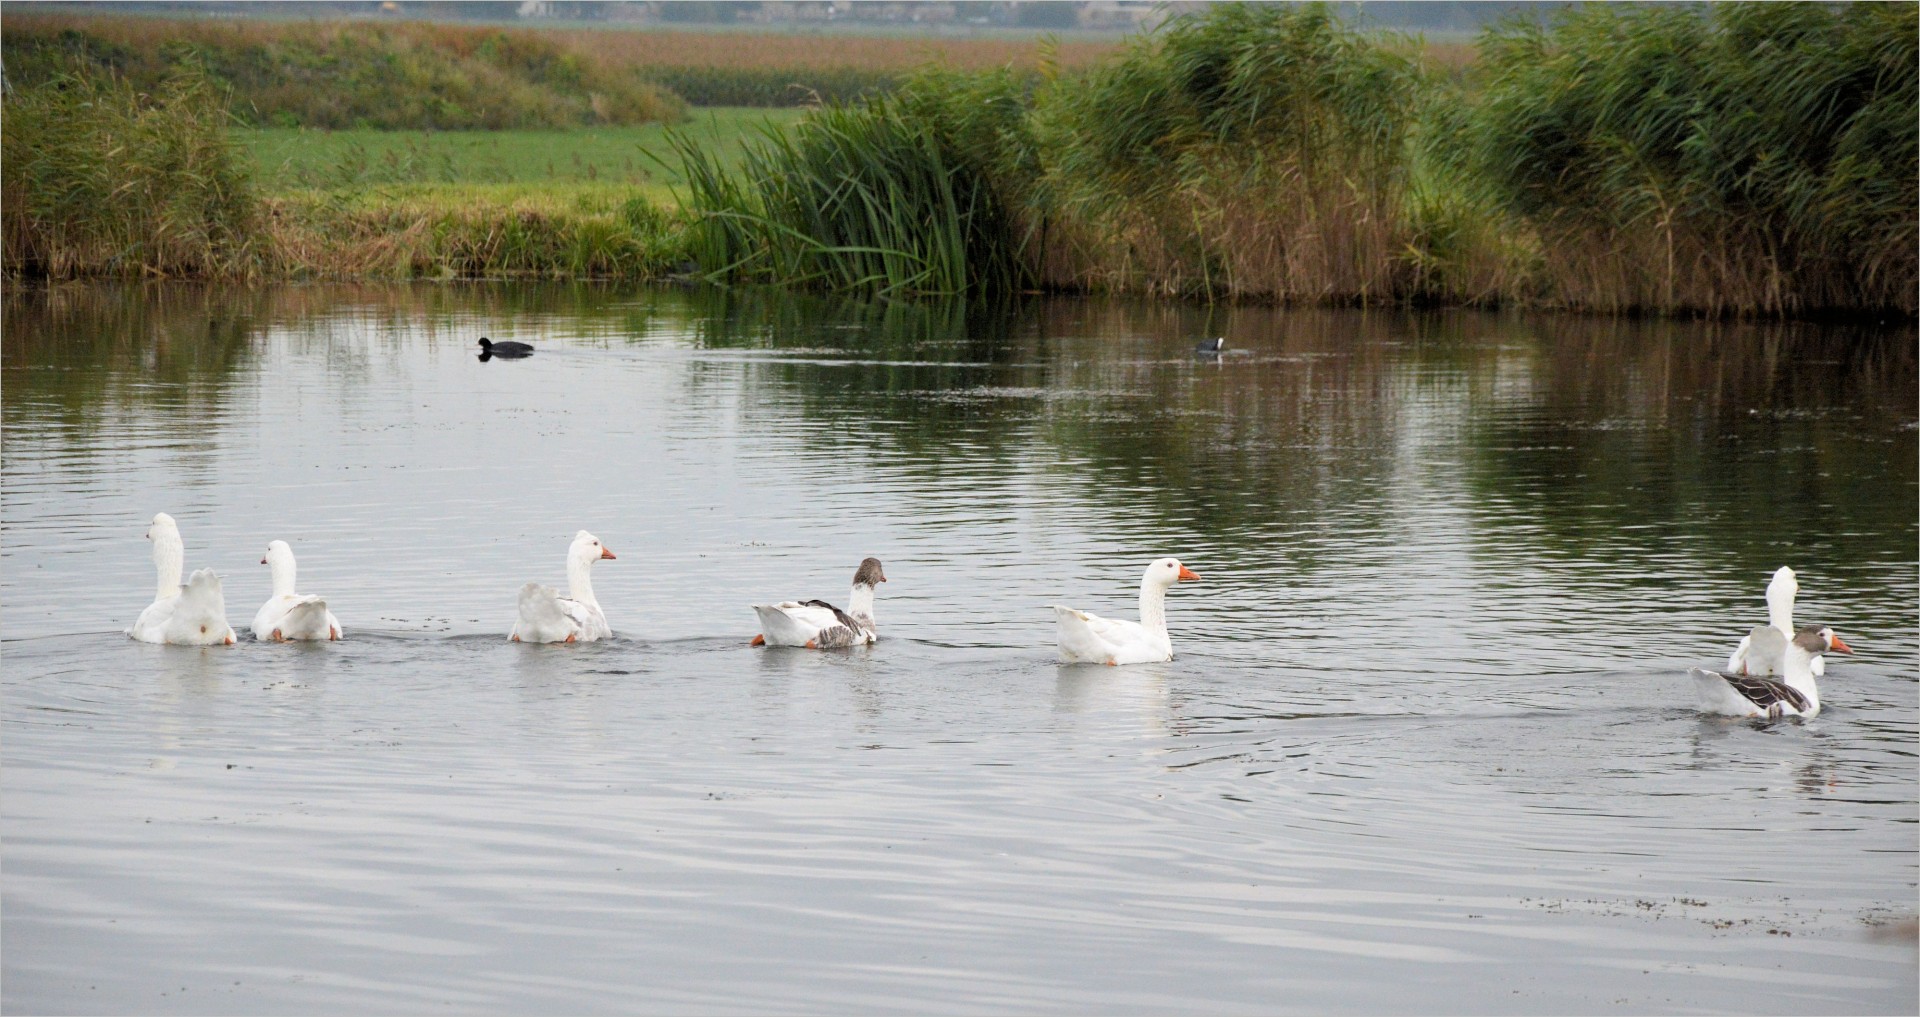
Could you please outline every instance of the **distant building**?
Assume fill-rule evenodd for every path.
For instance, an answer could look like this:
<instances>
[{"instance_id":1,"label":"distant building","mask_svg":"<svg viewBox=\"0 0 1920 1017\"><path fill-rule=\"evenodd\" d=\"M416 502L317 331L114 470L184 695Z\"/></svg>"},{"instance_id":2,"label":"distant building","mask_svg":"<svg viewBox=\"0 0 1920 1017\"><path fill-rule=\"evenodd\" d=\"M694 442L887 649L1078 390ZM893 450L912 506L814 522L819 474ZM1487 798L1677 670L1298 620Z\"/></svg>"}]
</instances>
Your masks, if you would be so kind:
<instances>
[{"instance_id":1,"label":"distant building","mask_svg":"<svg viewBox=\"0 0 1920 1017\"><path fill-rule=\"evenodd\" d=\"M764 0L756 8L746 14L747 19L757 23L797 23L820 22L837 20L846 16L842 8L852 6L847 0L836 2L832 0Z\"/></svg>"},{"instance_id":2,"label":"distant building","mask_svg":"<svg viewBox=\"0 0 1920 1017\"><path fill-rule=\"evenodd\" d=\"M1145 0L1088 0L1080 4L1078 19L1081 28L1100 30L1140 30L1153 27L1172 13L1179 13L1174 9L1194 6L1190 4L1175 5Z\"/></svg>"}]
</instances>

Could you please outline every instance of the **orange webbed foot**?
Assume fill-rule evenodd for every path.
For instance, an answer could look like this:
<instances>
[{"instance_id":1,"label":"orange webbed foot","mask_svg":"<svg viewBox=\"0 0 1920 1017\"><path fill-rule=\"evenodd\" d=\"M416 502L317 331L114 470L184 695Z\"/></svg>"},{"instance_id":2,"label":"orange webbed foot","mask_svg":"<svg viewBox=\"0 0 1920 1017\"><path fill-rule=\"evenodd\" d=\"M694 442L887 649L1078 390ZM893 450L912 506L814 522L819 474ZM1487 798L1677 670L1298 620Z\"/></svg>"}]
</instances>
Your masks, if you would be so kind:
<instances>
[{"instance_id":1,"label":"orange webbed foot","mask_svg":"<svg viewBox=\"0 0 1920 1017\"><path fill-rule=\"evenodd\" d=\"M749 645L754 646L763 646L767 643L763 634L756 634Z\"/></svg>"}]
</instances>

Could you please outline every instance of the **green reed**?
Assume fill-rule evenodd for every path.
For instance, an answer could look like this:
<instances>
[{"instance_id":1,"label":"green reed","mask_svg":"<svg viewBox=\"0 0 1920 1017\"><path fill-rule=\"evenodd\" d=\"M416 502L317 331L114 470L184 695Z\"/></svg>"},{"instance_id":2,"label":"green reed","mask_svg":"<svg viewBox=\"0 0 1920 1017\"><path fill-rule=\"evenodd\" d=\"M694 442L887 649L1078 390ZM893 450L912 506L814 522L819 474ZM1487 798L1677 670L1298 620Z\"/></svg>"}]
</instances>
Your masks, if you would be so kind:
<instances>
[{"instance_id":1,"label":"green reed","mask_svg":"<svg viewBox=\"0 0 1920 1017\"><path fill-rule=\"evenodd\" d=\"M201 75L188 71L172 76L153 94L142 93L123 79L79 75L12 92L0 123L0 196L5 270L12 275L230 276L254 276L266 270L272 260L259 205L222 96Z\"/></svg>"},{"instance_id":2,"label":"green reed","mask_svg":"<svg viewBox=\"0 0 1920 1017\"><path fill-rule=\"evenodd\" d=\"M1005 293L1028 284L1024 236L984 168L959 146L953 133L898 97L878 97L863 105L825 105L785 132L766 131L762 142L748 147L736 169L729 171L704 151L678 138L675 143L687 170L691 253L712 279L775 282L888 296Z\"/></svg>"},{"instance_id":3,"label":"green reed","mask_svg":"<svg viewBox=\"0 0 1920 1017\"><path fill-rule=\"evenodd\" d=\"M1482 184L1504 212L1540 236L1544 290L1557 302L1604 309L1777 315L1838 308L1915 310L1920 114L1916 107L1920 15L1913 4L1731 3L1692 7L1586 5L1563 14L1551 27L1515 22L1488 33L1481 43L1484 89L1461 118L1457 171L1462 181Z\"/></svg>"},{"instance_id":4,"label":"green reed","mask_svg":"<svg viewBox=\"0 0 1920 1017\"><path fill-rule=\"evenodd\" d=\"M1406 242L1407 140L1423 79L1402 40L1350 30L1325 6L1220 5L1135 40L1116 60L1040 94L1038 116L1048 190L1057 196L1061 218L1075 227L1083 257L1074 270L1085 284L1121 288L1332 301L1391 299L1407 293Z\"/></svg>"}]
</instances>

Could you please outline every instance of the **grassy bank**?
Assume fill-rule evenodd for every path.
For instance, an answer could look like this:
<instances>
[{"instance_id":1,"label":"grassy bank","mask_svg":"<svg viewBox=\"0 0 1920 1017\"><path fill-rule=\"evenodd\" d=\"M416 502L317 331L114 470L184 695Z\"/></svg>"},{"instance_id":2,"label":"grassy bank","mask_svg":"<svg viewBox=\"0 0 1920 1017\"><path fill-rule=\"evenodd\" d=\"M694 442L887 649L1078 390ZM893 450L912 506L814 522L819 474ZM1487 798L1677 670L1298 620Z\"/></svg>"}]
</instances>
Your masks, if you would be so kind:
<instances>
[{"instance_id":1,"label":"grassy bank","mask_svg":"<svg viewBox=\"0 0 1920 1017\"><path fill-rule=\"evenodd\" d=\"M903 84L887 101L822 111L798 130L818 144L770 146L752 153L736 174L714 174L694 186L695 248L708 272L734 278L778 277L879 293L985 291L1025 285L1324 303L1524 303L1631 313L1776 316L1916 310L1920 95L1913 54L1920 43L1920 8L1907 4L1724 3L1705 7L1592 5L1564 10L1550 26L1514 21L1484 35L1476 61L1432 60L1414 41L1352 30L1327 8L1223 5L1177 20L1082 74L1048 74L1037 88L1015 75L924 74ZM977 226L999 238L980 251Z\"/></svg>"},{"instance_id":2,"label":"grassy bank","mask_svg":"<svg viewBox=\"0 0 1920 1017\"><path fill-rule=\"evenodd\" d=\"M15 86L31 88L74 74L117 76L143 91L182 71L194 71L231 97L234 115L255 125L447 129L470 128L557 127L673 121L684 116L685 102L628 66L574 51L543 33L416 22L267 22L9 14L0 25L0 52Z\"/></svg>"},{"instance_id":3,"label":"grassy bank","mask_svg":"<svg viewBox=\"0 0 1920 1017\"><path fill-rule=\"evenodd\" d=\"M572 185L607 184L638 188L656 201L671 201L670 188L685 184L685 175L663 124L566 130L440 131L320 130L265 128L238 132L260 185L268 193L381 185ZM723 164L737 164L746 143L764 126L783 128L797 121L801 111L789 109L714 108L696 110L672 130Z\"/></svg>"},{"instance_id":4,"label":"grassy bank","mask_svg":"<svg viewBox=\"0 0 1920 1017\"><path fill-rule=\"evenodd\" d=\"M685 255L682 225L667 209L626 186L595 184L569 186L444 184L349 190L295 192L266 199L273 245L290 276L346 278L494 278L503 277L652 279L670 273Z\"/></svg>"},{"instance_id":5,"label":"grassy bank","mask_svg":"<svg viewBox=\"0 0 1920 1017\"><path fill-rule=\"evenodd\" d=\"M676 269L687 255L675 190L685 186L685 171L659 126L560 131L404 132L236 128L205 79L182 78L155 95L136 92L124 82L72 81L64 88L24 90L8 102L5 130L5 268L10 274L47 276L445 278L512 276L654 278ZM748 135L792 123L794 110L704 110L683 127L720 166L734 165ZM128 143L144 157L120 157Z\"/></svg>"},{"instance_id":6,"label":"grassy bank","mask_svg":"<svg viewBox=\"0 0 1920 1017\"><path fill-rule=\"evenodd\" d=\"M7 102L8 272L74 274L656 275L689 257L713 280L769 282L876 295L1003 294L1040 287L1305 303L1532 304L1627 313L1789 316L1827 312L1915 312L1920 247L1920 8L1907 4L1722 4L1705 7L1604 6L1565 9L1552 24L1513 23L1487 32L1469 58L1459 47L1357 31L1325 7L1222 4L1170 23L1105 55L1009 49L995 69L954 65L949 53L902 54L897 40L836 39L754 57L757 37L687 32L662 44L653 32L542 33L539 46L485 33L460 38L472 59L513 52L528 86L559 80L526 54L553 53L570 74L628 76L700 45L731 47L714 73L851 66L833 46L888 44L899 61L936 55L947 62L902 74L884 92L783 115L784 133L754 141L756 115L702 112L670 133L655 125L484 132L260 129L246 138L244 154L209 133L233 79L179 60L160 86L109 73L26 84ZM171 116L199 140L188 146L159 128ZM94 55L98 38L54 35ZM283 43L286 26L247 27Z\"/></svg>"},{"instance_id":7,"label":"grassy bank","mask_svg":"<svg viewBox=\"0 0 1920 1017\"><path fill-rule=\"evenodd\" d=\"M330 277L441 278L518 276L654 278L685 262L688 251L677 197L687 186L687 172L660 125L558 131L542 130L461 132L252 130L238 132L254 166L275 231L275 243L292 273ZM700 109L676 130L720 165L731 167L741 159L746 141L764 129L781 130L797 120L798 111L762 109Z\"/></svg>"}]
</instances>

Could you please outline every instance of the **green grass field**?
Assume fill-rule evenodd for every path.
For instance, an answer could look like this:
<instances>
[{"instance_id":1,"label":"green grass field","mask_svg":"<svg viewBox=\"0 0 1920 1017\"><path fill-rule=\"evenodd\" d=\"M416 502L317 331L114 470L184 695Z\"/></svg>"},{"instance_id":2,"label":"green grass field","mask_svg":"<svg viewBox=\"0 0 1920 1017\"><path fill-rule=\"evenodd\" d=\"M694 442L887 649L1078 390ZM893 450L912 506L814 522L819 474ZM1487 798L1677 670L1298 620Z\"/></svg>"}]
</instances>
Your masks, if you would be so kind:
<instances>
[{"instance_id":1,"label":"green grass field","mask_svg":"<svg viewBox=\"0 0 1920 1017\"><path fill-rule=\"evenodd\" d=\"M494 193L503 198L548 190L552 195L640 192L663 204L684 181L678 158L666 141L666 127L649 125L568 130L430 131L247 129L239 131L264 191L269 194L372 189L380 191ZM673 127L731 164L763 124L783 129L801 116L800 109L710 108L695 110L685 123Z\"/></svg>"}]
</instances>

